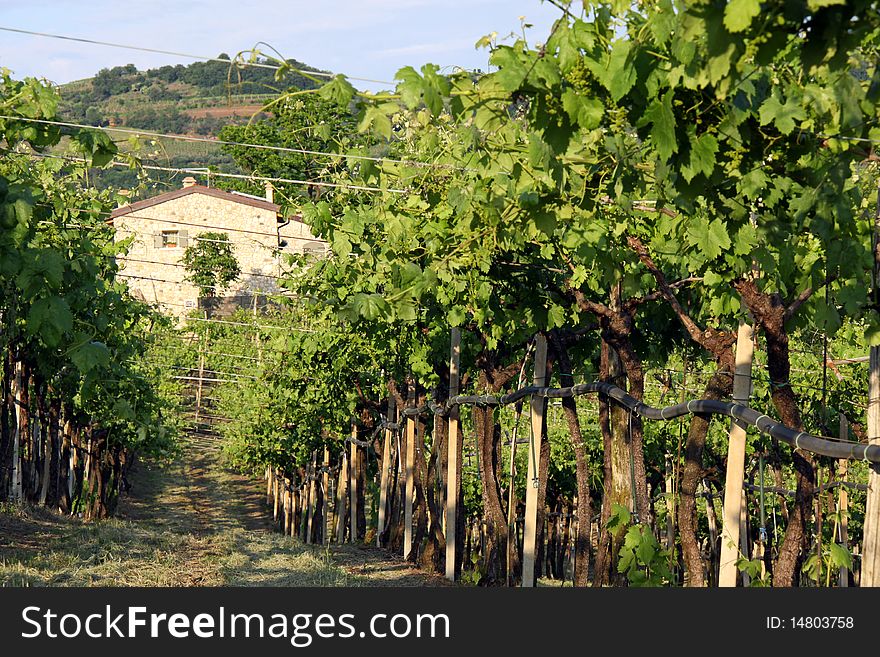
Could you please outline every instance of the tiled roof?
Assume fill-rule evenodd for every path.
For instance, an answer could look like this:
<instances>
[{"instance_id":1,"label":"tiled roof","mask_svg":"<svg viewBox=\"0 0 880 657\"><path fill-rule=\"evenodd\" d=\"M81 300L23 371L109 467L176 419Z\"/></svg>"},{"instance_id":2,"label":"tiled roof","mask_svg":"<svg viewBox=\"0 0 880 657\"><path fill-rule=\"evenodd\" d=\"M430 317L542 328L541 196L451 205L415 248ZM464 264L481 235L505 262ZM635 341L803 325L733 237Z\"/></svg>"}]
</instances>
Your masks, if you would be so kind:
<instances>
[{"instance_id":1,"label":"tiled roof","mask_svg":"<svg viewBox=\"0 0 880 657\"><path fill-rule=\"evenodd\" d=\"M174 190L118 208L110 214L110 220L191 194L201 194L261 209L273 211L277 214L280 210L280 206L269 201L231 193L223 190L197 185L193 185Z\"/></svg>"}]
</instances>

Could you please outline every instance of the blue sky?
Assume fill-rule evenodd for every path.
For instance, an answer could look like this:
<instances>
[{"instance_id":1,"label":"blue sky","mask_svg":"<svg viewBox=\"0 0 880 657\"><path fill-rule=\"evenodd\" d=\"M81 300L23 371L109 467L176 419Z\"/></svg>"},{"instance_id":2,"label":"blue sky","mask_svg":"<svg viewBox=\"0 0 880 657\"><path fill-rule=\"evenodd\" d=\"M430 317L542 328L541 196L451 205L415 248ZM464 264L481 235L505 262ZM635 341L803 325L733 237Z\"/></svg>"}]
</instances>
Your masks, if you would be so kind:
<instances>
[{"instance_id":1,"label":"blue sky","mask_svg":"<svg viewBox=\"0 0 880 657\"><path fill-rule=\"evenodd\" d=\"M395 72L406 64L418 67L429 61L445 67L487 68L487 50L475 50L474 43L484 35L497 31L499 40L513 32L520 33L520 15L535 26L526 32L531 43L543 41L561 10L541 0L295 0L245 3L241 0L160 0L128 3L105 0L90 2L0 0L0 26L211 56L251 49L260 41L268 43L286 57L296 59L316 67L365 78L392 80ZM38 76L59 84L94 75L101 68L133 63L140 69L193 61L176 57L0 32L0 66L12 69L15 77ZM356 83L357 87L377 89L384 86Z\"/></svg>"}]
</instances>

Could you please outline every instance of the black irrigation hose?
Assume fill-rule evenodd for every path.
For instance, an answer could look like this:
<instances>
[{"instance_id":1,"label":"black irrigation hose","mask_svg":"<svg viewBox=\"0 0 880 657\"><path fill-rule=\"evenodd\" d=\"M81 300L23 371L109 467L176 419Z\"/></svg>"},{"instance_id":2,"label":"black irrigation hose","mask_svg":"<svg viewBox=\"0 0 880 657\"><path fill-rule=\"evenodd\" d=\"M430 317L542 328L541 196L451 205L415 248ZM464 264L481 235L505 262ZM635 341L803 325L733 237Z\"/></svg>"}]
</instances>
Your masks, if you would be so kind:
<instances>
[{"instance_id":1,"label":"black irrigation hose","mask_svg":"<svg viewBox=\"0 0 880 657\"><path fill-rule=\"evenodd\" d=\"M880 445L869 445L831 440L803 432L798 432L743 404L710 400L693 400L660 408L651 407L636 399L617 386L604 382L592 382L565 388L556 388L529 386L501 396L487 395L460 395L450 398L444 408L432 403L430 409L426 406L406 408L400 412L405 416L420 415L429 410L436 413L446 414L451 405L502 406L511 404L531 395L546 398L568 398L593 393L598 393L615 401L623 407L645 419L654 420L670 420L690 414L708 414L723 415L733 418L793 447L837 459L851 459L880 464Z\"/></svg>"},{"instance_id":2,"label":"black irrigation hose","mask_svg":"<svg viewBox=\"0 0 880 657\"><path fill-rule=\"evenodd\" d=\"M816 493L819 494L840 486L864 492L868 490L868 485L843 481L836 481L829 484L823 484L816 487ZM764 487L764 492L788 496L790 497L795 495L797 491L776 487ZM753 491L759 491L760 487L753 484L743 483L744 488Z\"/></svg>"}]
</instances>

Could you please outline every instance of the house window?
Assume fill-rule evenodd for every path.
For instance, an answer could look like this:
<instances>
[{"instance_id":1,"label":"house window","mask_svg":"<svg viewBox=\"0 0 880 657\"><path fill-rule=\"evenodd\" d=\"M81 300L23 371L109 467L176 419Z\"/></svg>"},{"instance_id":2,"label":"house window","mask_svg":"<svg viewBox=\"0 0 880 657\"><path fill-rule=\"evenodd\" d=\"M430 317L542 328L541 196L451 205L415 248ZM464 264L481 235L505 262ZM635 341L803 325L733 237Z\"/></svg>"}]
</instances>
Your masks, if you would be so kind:
<instances>
[{"instance_id":1,"label":"house window","mask_svg":"<svg viewBox=\"0 0 880 657\"><path fill-rule=\"evenodd\" d=\"M162 231L162 248L177 248L179 244L179 231Z\"/></svg>"},{"instance_id":2,"label":"house window","mask_svg":"<svg viewBox=\"0 0 880 657\"><path fill-rule=\"evenodd\" d=\"M168 230L170 231L162 231L154 235L154 244L155 248L186 248L188 240L186 231Z\"/></svg>"}]
</instances>

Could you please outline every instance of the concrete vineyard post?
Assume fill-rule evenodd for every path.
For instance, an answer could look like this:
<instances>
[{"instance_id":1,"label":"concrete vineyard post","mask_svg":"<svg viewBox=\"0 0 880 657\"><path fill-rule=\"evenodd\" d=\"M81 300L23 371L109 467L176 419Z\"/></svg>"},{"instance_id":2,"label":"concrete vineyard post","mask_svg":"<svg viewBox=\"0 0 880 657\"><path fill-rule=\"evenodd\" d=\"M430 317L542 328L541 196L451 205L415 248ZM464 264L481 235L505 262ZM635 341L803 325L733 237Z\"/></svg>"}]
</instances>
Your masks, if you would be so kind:
<instances>
[{"instance_id":1,"label":"concrete vineyard post","mask_svg":"<svg viewBox=\"0 0 880 657\"><path fill-rule=\"evenodd\" d=\"M384 431L383 442L383 447L382 466L380 478L380 495L378 511L377 532L376 543L377 547L382 547L382 535L385 529L386 517L388 498L388 488L390 480L391 468L391 445L393 434L390 427L386 427ZM395 409L395 402L392 396L389 395L387 410L386 421L391 424Z\"/></svg>"},{"instance_id":2,"label":"concrete vineyard post","mask_svg":"<svg viewBox=\"0 0 880 657\"><path fill-rule=\"evenodd\" d=\"M727 466L724 493L719 583L721 587L736 587L738 570L736 565L739 555L741 516L743 512L743 478L745 461L746 433L745 425L733 419L730 426ZM747 405L750 396L753 353L752 326L742 321L739 326L736 347L736 361L733 388L733 401Z\"/></svg>"},{"instance_id":3,"label":"concrete vineyard post","mask_svg":"<svg viewBox=\"0 0 880 657\"><path fill-rule=\"evenodd\" d=\"M454 581L455 577L457 529L458 501L460 494L460 472L459 453L461 449L459 438L459 405L450 405L448 423L448 454L447 477L446 510L446 550L445 567L447 579ZM460 329L454 327L451 332L449 399L459 394L460 343Z\"/></svg>"},{"instance_id":4,"label":"concrete vineyard post","mask_svg":"<svg viewBox=\"0 0 880 657\"><path fill-rule=\"evenodd\" d=\"M526 508L525 512L522 569L522 587L532 587L535 583L535 568L538 506L544 502L538 499L538 461L540 457L544 424L544 413L545 399L536 395L531 395L531 432L527 455L528 469L526 484ZM533 385L538 386L546 386L547 339L539 333L535 338L536 342Z\"/></svg>"}]
</instances>

